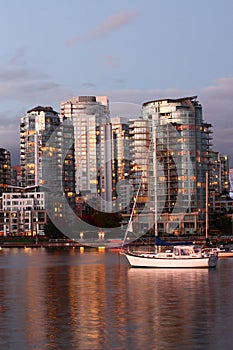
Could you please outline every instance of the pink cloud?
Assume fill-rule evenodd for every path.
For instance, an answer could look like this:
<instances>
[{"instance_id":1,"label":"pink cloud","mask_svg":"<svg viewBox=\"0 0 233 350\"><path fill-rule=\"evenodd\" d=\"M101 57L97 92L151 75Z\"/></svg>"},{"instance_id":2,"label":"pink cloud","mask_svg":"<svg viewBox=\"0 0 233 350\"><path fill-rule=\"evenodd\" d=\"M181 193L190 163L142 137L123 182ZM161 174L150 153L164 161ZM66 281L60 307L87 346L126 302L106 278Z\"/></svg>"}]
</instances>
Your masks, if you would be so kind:
<instances>
[{"instance_id":1,"label":"pink cloud","mask_svg":"<svg viewBox=\"0 0 233 350\"><path fill-rule=\"evenodd\" d=\"M135 12L125 11L123 11L107 18L101 23L90 31L84 35L79 37L75 37L71 38L66 41L66 46L72 46L81 42L86 41L96 40L97 39L105 36L118 29L127 25L133 21L137 16L138 14Z\"/></svg>"}]
</instances>

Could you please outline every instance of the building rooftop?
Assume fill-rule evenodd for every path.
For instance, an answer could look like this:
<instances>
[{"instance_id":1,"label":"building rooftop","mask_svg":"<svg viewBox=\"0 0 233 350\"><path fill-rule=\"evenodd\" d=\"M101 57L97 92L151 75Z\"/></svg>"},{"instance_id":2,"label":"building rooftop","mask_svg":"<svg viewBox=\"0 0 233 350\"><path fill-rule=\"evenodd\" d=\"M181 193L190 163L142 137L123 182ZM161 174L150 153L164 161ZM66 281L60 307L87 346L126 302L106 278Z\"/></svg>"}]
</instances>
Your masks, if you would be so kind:
<instances>
[{"instance_id":1,"label":"building rooftop","mask_svg":"<svg viewBox=\"0 0 233 350\"><path fill-rule=\"evenodd\" d=\"M48 112L56 114L58 114L58 112L54 111L52 107L50 106L38 106L36 107L35 107L27 111L27 113L35 112L39 112L43 111L44 112Z\"/></svg>"},{"instance_id":2,"label":"building rooftop","mask_svg":"<svg viewBox=\"0 0 233 350\"><path fill-rule=\"evenodd\" d=\"M143 106L147 106L146 105L154 102L158 102L167 101L169 103L179 102L183 102L185 100L189 100L193 101L194 99L196 102L197 96L190 96L188 97L183 97L175 99L167 98L159 99L148 101L143 103Z\"/></svg>"}]
</instances>

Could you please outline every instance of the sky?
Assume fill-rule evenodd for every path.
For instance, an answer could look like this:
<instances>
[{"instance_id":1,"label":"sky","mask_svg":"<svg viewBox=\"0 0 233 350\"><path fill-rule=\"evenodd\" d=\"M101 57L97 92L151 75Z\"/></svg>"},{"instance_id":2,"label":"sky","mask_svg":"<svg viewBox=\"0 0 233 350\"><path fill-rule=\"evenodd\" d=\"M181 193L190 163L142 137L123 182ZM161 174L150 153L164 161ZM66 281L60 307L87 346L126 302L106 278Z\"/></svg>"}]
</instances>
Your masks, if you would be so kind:
<instances>
[{"instance_id":1,"label":"sky","mask_svg":"<svg viewBox=\"0 0 233 350\"><path fill-rule=\"evenodd\" d=\"M17 165L19 153L19 132L20 118L30 109L38 105L51 106L59 112L60 102L79 95L105 95L109 97L112 116L119 114L130 116L140 112L141 104L150 100L162 98L175 98L196 95L203 108L203 119L213 125L213 149L230 156L230 166L233 167L233 37L233 0L120 0L116 1L102 0L81 1L77 0L42 0L38 1L20 0L12 0L7 2L0 0L1 10L0 32L1 40L0 65L0 146L9 150L12 155L12 163Z\"/></svg>"}]
</instances>

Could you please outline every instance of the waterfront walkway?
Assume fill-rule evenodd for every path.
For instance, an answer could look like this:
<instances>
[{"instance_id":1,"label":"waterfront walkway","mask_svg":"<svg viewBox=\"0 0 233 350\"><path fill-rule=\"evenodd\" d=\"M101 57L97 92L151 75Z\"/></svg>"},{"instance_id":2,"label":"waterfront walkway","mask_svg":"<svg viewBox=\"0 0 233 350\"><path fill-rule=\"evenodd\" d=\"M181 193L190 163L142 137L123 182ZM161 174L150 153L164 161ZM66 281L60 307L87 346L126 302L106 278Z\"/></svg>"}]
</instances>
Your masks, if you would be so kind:
<instances>
[{"instance_id":1,"label":"waterfront walkway","mask_svg":"<svg viewBox=\"0 0 233 350\"><path fill-rule=\"evenodd\" d=\"M68 248L85 246L96 247L103 245L107 248L108 246L108 241L102 240L89 241L83 240L79 241L70 239L52 239L48 240L40 239L29 240L22 237L22 239L14 239L14 237L10 237L9 239L1 237L0 240L0 248L55 248L66 247ZM206 245L206 238L203 236L192 236L190 237L161 237L161 239L166 241L178 243L181 241L184 242L191 241L198 245ZM209 241L213 243L213 245L228 244L233 244L233 236L213 236L209 237ZM138 246L147 245L154 246L154 240L151 238L140 240L131 243L131 245L140 245ZM110 248L114 247L112 243L109 247ZM117 243L116 246L120 246Z\"/></svg>"}]
</instances>

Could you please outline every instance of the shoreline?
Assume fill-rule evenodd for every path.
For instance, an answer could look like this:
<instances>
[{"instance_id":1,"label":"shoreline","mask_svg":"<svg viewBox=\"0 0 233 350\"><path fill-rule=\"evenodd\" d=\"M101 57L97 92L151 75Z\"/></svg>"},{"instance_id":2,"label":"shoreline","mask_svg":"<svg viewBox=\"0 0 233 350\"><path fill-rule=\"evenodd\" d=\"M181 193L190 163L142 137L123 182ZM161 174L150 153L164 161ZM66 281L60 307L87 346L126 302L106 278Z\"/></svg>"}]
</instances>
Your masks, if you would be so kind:
<instances>
[{"instance_id":1,"label":"shoreline","mask_svg":"<svg viewBox=\"0 0 233 350\"><path fill-rule=\"evenodd\" d=\"M91 248L118 249L122 248L121 242L112 242L103 240L89 241L85 242L85 240L77 241L68 240L62 239L40 240L37 241L33 240L28 240L0 239L0 249L9 248L51 248L55 249L64 248L80 248L84 247L89 249ZM167 237L161 238L172 243L179 243L179 241L192 241L198 245L205 245L206 241L205 237L199 237ZM224 245L233 245L233 236L224 236L220 237L209 237L209 242L213 241L213 246ZM131 246L152 246L155 244L149 241L143 243L141 242L131 242Z\"/></svg>"}]
</instances>

